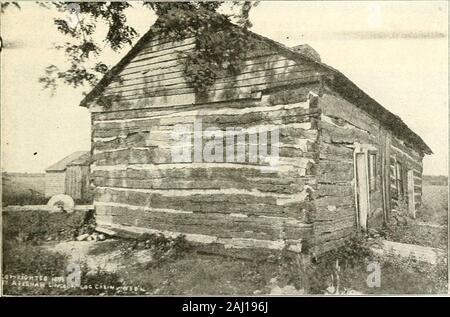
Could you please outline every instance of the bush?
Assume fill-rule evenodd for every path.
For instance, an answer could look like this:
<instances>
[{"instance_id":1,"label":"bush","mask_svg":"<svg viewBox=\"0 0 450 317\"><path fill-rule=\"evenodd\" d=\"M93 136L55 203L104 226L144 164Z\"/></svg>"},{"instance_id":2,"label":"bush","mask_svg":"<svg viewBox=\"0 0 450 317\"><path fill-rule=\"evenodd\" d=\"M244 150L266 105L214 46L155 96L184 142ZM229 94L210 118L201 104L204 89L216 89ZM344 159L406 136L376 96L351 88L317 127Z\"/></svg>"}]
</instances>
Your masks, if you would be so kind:
<instances>
[{"instance_id":1,"label":"bush","mask_svg":"<svg viewBox=\"0 0 450 317\"><path fill-rule=\"evenodd\" d=\"M18 205L22 206L27 205L45 205L48 200L43 194L36 191L30 189L29 191L13 192L15 191L3 191L2 196L2 207L14 205Z\"/></svg>"},{"instance_id":2,"label":"bush","mask_svg":"<svg viewBox=\"0 0 450 317\"><path fill-rule=\"evenodd\" d=\"M147 265L150 267L159 267L166 262L181 258L192 249L192 245L187 241L184 235L180 235L175 238L168 238L161 234L151 234L145 233L135 240L124 240L120 248L125 255L137 250L142 250L147 249L152 251L152 261Z\"/></svg>"},{"instance_id":3,"label":"bush","mask_svg":"<svg viewBox=\"0 0 450 317\"><path fill-rule=\"evenodd\" d=\"M341 273L360 269L368 260L373 255L365 238L359 235L354 235L346 241L342 247L328 252L322 255L310 263L302 259L302 255L294 254L286 250L282 251L278 259L278 271L277 280L281 280L283 284L295 286L298 289L304 289L307 293L316 294L323 294L329 286L336 282L337 279L342 279L345 285L345 278Z\"/></svg>"}]
</instances>

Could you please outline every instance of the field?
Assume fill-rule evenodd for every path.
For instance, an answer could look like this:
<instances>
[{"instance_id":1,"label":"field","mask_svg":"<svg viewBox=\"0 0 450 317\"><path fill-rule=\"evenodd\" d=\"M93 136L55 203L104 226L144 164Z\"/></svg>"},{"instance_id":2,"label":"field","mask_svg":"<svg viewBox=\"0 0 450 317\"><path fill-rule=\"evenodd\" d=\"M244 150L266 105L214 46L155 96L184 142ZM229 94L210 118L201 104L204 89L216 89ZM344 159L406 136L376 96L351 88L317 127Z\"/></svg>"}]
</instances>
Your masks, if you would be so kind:
<instances>
[{"instance_id":1,"label":"field","mask_svg":"<svg viewBox=\"0 0 450 317\"><path fill-rule=\"evenodd\" d=\"M446 225L448 224L448 187L440 185L426 185L426 183L423 187L423 205L418 214L419 219L423 220L423 221L437 224Z\"/></svg>"},{"instance_id":2,"label":"field","mask_svg":"<svg viewBox=\"0 0 450 317\"><path fill-rule=\"evenodd\" d=\"M77 241L77 237L90 235L94 232L95 222L94 214L87 212L78 212L71 214L49 214L45 212L27 212L3 213L4 289L5 294L79 294L83 295L134 294L159 295L171 294L190 295L205 295L314 294L431 294L447 292L447 267L445 258L435 265L419 262L413 258L402 258L374 255L365 239L354 237L345 247L308 262L285 251L274 253L270 257L255 256L251 260L239 258L232 254L220 256L211 254L202 249L190 244L182 238L172 239L149 235L136 240L109 238L103 241ZM416 220L410 220L406 226L396 227L390 233L393 239L400 242L413 243L445 249L447 244L447 186L427 185L424 188L423 207L418 211ZM66 288L70 264L80 264L81 287ZM380 266L381 282L377 287L368 287L368 265L375 263ZM58 280L59 284L44 282L39 286L20 283L16 277L24 276L40 276ZM7 179L7 186L13 182Z\"/></svg>"},{"instance_id":3,"label":"field","mask_svg":"<svg viewBox=\"0 0 450 317\"><path fill-rule=\"evenodd\" d=\"M39 205L46 204L47 201L44 196L45 182L45 174L41 173L2 173L2 206L15 205Z\"/></svg>"}]
</instances>

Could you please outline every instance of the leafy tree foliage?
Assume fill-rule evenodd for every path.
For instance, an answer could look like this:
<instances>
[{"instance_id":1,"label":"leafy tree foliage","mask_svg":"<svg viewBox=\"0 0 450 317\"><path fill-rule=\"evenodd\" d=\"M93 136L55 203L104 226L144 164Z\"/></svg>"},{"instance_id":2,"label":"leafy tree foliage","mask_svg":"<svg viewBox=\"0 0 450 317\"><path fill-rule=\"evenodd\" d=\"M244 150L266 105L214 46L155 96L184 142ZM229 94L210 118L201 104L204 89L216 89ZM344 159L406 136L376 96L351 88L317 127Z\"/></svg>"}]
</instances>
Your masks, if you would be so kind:
<instances>
[{"instance_id":1,"label":"leafy tree foliage","mask_svg":"<svg viewBox=\"0 0 450 317\"><path fill-rule=\"evenodd\" d=\"M172 40L178 40L184 37L191 36L196 36L196 50L186 54L184 73L187 79L198 91L204 91L213 83L216 78L228 73L234 74L239 71L239 62L245 53L255 45L247 36L246 29L250 27L249 14L251 9L258 2L232 2L232 9L230 14L222 14L218 12L224 4L223 2L191 2L143 2L144 7L154 11L158 17L152 29L156 37L159 34ZM40 80L44 88L55 89L58 82L62 82L73 87L84 86L93 87L108 70L109 66L101 60L101 53L107 48L118 51L130 46L135 39L139 36L136 30L128 24L126 10L132 7L134 3L124 2L96 2L62 3L47 3L43 6L76 16L75 21L69 21L63 18L55 18L54 23L58 31L68 38L67 42L56 47L65 54L70 66L66 69L60 69L55 65L49 65ZM96 38L97 26L101 23L107 26L107 32L100 44Z\"/></svg>"},{"instance_id":2,"label":"leafy tree foliage","mask_svg":"<svg viewBox=\"0 0 450 317\"><path fill-rule=\"evenodd\" d=\"M1 2L0 5L0 12L3 13L9 8L11 7L15 7L15 8L19 9L21 8L19 4L16 2Z\"/></svg>"}]
</instances>

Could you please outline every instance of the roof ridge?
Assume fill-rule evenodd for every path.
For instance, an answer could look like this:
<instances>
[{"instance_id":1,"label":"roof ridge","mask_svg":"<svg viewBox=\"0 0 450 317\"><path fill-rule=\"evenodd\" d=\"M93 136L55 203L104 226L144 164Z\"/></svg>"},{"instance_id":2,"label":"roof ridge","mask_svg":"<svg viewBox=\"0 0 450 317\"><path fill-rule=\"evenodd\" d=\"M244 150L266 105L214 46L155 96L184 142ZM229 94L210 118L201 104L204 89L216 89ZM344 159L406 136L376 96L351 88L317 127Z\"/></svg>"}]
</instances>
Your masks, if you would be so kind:
<instances>
[{"instance_id":1,"label":"roof ridge","mask_svg":"<svg viewBox=\"0 0 450 317\"><path fill-rule=\"evenodd\" d=\"M76 152L71 153L45 169L46 172L53 171L63 171L73 162L79 159L85 155L89 154L90 157L90 151L74 151Z\"/></svg>"}]
</instances>

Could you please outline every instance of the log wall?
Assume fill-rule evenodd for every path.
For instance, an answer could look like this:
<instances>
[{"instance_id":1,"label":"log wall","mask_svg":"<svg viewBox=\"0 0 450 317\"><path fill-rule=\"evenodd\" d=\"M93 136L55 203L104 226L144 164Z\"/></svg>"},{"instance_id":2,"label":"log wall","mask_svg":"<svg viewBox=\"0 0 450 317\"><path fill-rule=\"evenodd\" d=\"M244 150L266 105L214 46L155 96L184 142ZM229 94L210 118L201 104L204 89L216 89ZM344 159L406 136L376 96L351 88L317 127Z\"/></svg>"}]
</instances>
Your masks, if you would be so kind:
<instances>
[{"instance_id":1,"label":"log wall","mask_svg":"<svg viewBox=\"0 0 450 317\"><path fill-rule=\"evenodd\" d=\"M382 223L383 209L381 163L383 148L381 140L382 134L380 127L380 122L358 108L353 104L328 90L319 100L319 107L322 111L320 126L320 158L318 176L318 189L316 201L317 215L314 225L315 244L317 245L315 252L319 254L340 246L356 229L357 222L355 196L354 157L354 150L358 143L373 149L376 154L376 164L375 187L370 192L370 209L368 217L368 227L378 226Z\"/></svg>"},{"instance_id":2,"label":"log wall","mask_svg":"<svg viewBox=\"0 0 450 317\"><path fill-rule=\"evenodd\" d=\"M413 170L414 182L415 209L417 209L422 202L422 194L423 156L417 151L397 138L393 137L391 144L391 157L390 163L391 175L390 182L392 197L392 207L395 208L397 201L402 200L408 203L408 191L409 193L407 173L409 170ZM399 189L399 184L395 178L395 173L396 163L400 163L402 167L402 171L399 177L402 182L403 190Z\"/></svg>"},{"instance_id":3,"label":"log wall","mask_svg":"<svg viewBox=\"0 0 450 317\"><path fill-rule=\"evenodd\" d=\"M174 43L151 43L132 60L106 89L102 97L90 108L92 113L93 161L91 168L91 179L96 187L94 204L100 229L134 233L159 232L169 235L183 234L191 241L214 244L218 243L228 248L265 248L279 250L286 247L297 252L304 251L312 231L311 214L314 208L312 194L317 187L316 172L319 157L317 144L318 134L317 123L320 115L315 96L320 91L319 74L311 63L296 63L275 52L262 51L253 53L243 61L244 67L240 75L219 78L207 94L197 94L182 75L183 52L194 49L192 38ZM244 128L261 127L270 132L279 130L279 142L275 145L279 153L279 168L273 173L263 172L259 162L248 162L250 136L244 140L246 158L244 162L229 161L225 154L229 149L224 141L223 153L218 160L211 162L199 161L180 163L172 162L173 131L180 124L190 125L201 120L203 130L214 127L226 136L226 127ZM192 140L193 132L187 132L187 136ZM288 89L277 89L288 84ZM202 146L208 142L204 138Z\"/></svg>"},{"instance_id":4,"label":"log wall","mask_svg":"<svg viewBox=\"0 0 450 317\"><path fill-rule=\"evenodd\" d=\"M375 154L375 179L369 193L370 207L367 228L376 228L381 226L385 221L389 221L390 210L395 207L398 199L397 185L395 179L395 168L396 162L400 162L403 167L402 179L405 194L403 198L407 201L408 186L407 177L407 171L412 169L414 173L414 181L415 205L416 209L421 201L422 155L392 134L381 122L330 90L326 89L324 95L320 97L318 104L321 111L321 120L319 124L320 138L319 146L320 158L318 169L318 188L316 198L317 215L314 222L314 236L315 252L319 254L342 245L346 238L354 232L357 226L357 211L355 195L354 150L359 145L363 145L368 148L370 153Z\"/></svg>"}]
</instances>

